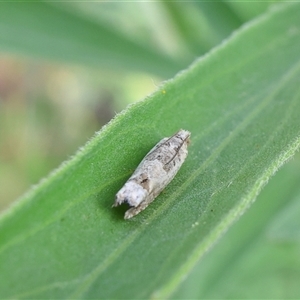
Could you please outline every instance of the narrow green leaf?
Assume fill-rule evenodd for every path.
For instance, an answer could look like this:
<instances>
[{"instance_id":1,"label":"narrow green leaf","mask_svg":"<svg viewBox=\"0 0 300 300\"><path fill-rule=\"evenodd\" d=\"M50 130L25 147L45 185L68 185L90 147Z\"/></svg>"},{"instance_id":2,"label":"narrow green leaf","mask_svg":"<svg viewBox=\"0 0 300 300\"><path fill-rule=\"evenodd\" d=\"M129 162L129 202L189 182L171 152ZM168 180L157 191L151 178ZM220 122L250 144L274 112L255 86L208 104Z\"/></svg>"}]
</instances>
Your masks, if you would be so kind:
<instances>
[{"instance_id":1,"label":"narrow green leaf","mask_svg":"<svg viewBox=\"0 0 300 300\"><path fill-rule=\"evenodd\" d=\"M171 18L176 29L176 33L182 38L182 45L186 47L192 53L199 55L204 53L211 49L214 46L220 43L223 39L227 38L232 31L239 27L242 23L229 7L225 3L219 2L191 2L187 3L183 2L163 2L164 6Z\"/></svg>"},{"instance_id":2,"label":"narrow green leaf","mask_svg":"<svg viewBox=\"0 0 300 300\"><path fill-rule=\"evenodd\" d=\"M300 262L299 258L300 244L300 221L299 217L300 209L300 160L291 162L279 171L259 196L256 202L240 221L234 225L215 248L197 264L195 268L172 298L179 299L217 299L221 298L234 299L298 299L300 295Z\"/></svg>"},{"instance_id":3,"label":"narrow green leaf","mask_svg":"<svg viewBox=\"0 0 300 300\"><path fill-rule=\"evenodd\" d=\"M242 21L226 3L221 1L219 2L197 2L196 4L204 15L207 20L211 33L213 45L220 43L223 39L228 37L230 33L242 25Z\"/></svg>"},{"instance_id":4,"label":"narrow green leaf","mask_svg":"<svg viewBox=\"0 0 300 300\"><path fill-rule=\"evenodd\" d=\"M245 21L248 21L260 15L268 10L271 6L275 5L280 2L285 2L281 0L257 1L235 1L225 0L226 3L239 17Z\"/></svg>"},{"instance_id":5,"label":"narrow green leaf","mask_svg":"<svg viewBox=\"0 0 300 300\"><path fill-rule=\"evenodd\" d=\"M147 71L162 76L173 76L182 66L181 62L176 62L167 57L163 54L151 49L144 47L102 24L86 17L86 15L73 14L71 10L67 10L64 5L61 10L59 5L51 5L50 3L40 2L14 3L4 2L0 4L0 50L12 53L19 53L49 59L53 59L66 62L71 62L87 64L93 66L109 68L125 68L129 70Z\"/></svg>"},{"instance_id":6,"label":"narrow green leaf","mask_svg":"<svg viewBox=\"0 0 300 300\"><path fill-rule=\"evenodd\" d=\"M300 66L299 54L300 44L300 3L281 6L240 30L223 44L169 82L145 100L130 107L101 131L74 157L28 193L18 204L2 217L0 224L0 272L6 276L0 282L0 298L147 298L152 297L165 298L172 295L182 280L204 254L255 199L268 180L278 169L299 148L300 140L299 112L300 108L300 88L299 84ZM172 134L181 127L192 132L192 140L189 157L174 180L158 198L143 212L131 220L123 221L124 209L111 209L114 196L149 149L161 138Z\"/></svg>"}]
</instances>

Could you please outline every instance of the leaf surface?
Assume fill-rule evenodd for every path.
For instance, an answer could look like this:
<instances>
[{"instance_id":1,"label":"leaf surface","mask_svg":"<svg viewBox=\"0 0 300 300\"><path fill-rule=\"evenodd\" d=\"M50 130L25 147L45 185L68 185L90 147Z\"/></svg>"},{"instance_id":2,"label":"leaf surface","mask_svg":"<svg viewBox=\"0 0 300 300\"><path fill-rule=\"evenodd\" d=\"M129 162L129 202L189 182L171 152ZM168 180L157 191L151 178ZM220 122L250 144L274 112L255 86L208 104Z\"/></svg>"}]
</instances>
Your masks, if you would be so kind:
<instances>
[{"instance_id":1,"label":"leaf surface","mask_svg":"<svg viewBox=\"0 0 300 300\"><path fill-rule=\"evenodd\" d=\"M0 3L0 50L3 52L28 54L30 56L75 63L79 63L92 66L112 69L116 68L120 69L133 70L153 73L162 76L173 76L184 64L173 60L153 48L151 49L139 44L106 25L96 21L83 14L76 13L71 9L67 9L67 5L63 6L51 4L46 2L30 2L4 2Z\"/></svg>"},{"instance_id":2,"label":"leaf surface","mask_svg":"<svg viewBox=\"0 0 300 300\"><path fill-rule=\"evenodd\" d=\"M6 276L0 283L0 298L146 298L151 297L166 298L172 295L181 281L203 255L247 208L255 199L269 179L285 161L292 157L299 147L300 75L300 5L296 3L281 6L242 28L219 47L197 61L189 68L159 88L157 92L121 113L72 158L25 195L21 201L3 216L0 223L0 272ZM180 128L192 131L192 139L187 160L175 178L160 196L143 212L128 222L122 219L126 208L112 209L115 194L122 186L146 153L163 137L171 135Z\"/></svg>"},{"instance_id":3,"label":"leaf surface","mask_svg":"<svg viewBox=\"0 0 300 300\"><path fill-rule=\"evenodd\" d=\"M300 222L299 218L300 208L300 161L298 156L298 160L293 160L283 168L276 175L262 192L255 203L240 221L234 225L215 248L198 263L186 280L174 294L172 298L181 299L215 299L222 298L231 299L235 298L252 299L274 299L279 297L283 299L299 299L300 291L299 285L300 277L300 262L299 258L300 244Z\"/></svg>"}]
</instances>

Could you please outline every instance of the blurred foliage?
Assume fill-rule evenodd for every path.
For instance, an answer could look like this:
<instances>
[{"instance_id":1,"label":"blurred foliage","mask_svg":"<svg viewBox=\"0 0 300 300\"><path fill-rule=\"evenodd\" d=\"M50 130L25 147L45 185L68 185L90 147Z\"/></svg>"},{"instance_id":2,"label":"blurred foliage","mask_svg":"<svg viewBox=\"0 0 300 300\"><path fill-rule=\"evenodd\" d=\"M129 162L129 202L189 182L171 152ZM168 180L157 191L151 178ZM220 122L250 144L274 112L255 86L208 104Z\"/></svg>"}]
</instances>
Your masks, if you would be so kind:
<instances>
[{"instance_id":1,"label":"blurred foliage","mask_svg":"<svg viewBox=\"0 0 300 300\"><path fill-rule=\"evenodd\" d=\"M200 261L189 275L192 265L218 239L215 233L219 227L218 237L230 224L226 223L226 209L231 209L231 222L246 209L245 203L235 203L238 208L225 204L237 198L229 195L226 199L220 191L225 194L231 183L226 176L233 171L233 166L245 167L241 153L252 155L259 153L267 158L251 165L252 176L242 174L239 183L244 182L251 187L250 181L260 172L266 174L270 165L263 165L283 145L292 141L287 138L298 129L296 122L286 127L289 119L286 116L295 115L295 100L285 114L279 108L285 96L290 101L297 94L297 71L288 73L288 80L283 70L290 70L289 60L299 55L293 50L297 42L285 51L292 51L285 58L277 51L290 37L298 34L297 24L291 25L284 35L277 36L281 22L288 22L288 18L273 22L266 37L258 32L243 44L254 49L251 53L240 44L221 62L210 60L217 74L226 73L233 65L237 68L229 72L232 77L207 88L207 111L202 112L200 121L195 114L198 112L191 99L203 97L201 88L196 85L211 75L212 69L205 69L193 77L193 70L187 71L192 81L182 86L178 78L178 88L172 80L164 103L171 100L179 107L170 105L170 112L185 112L193 129L193 137L199 137L190 156L194 161L214 149L217 150L212 139L202 141L208 112L219 112L226 119L235 109L241 109L235 116L253 117L244 107L233 106L222 110L220 100L214 110L209 101L218 97L220 90L223 98L227 89L241 83L229 98L227 104L238 97L245 100L245 106L255 104L258 109L268 95L274 95L279 81L284 87L287 82L292 85L284 89L283 97L266 104L269 109L252 124L255 130L237 134L242 137L233 145L224 148L228 151L220 158L213 157L212 177L221 169L227 185L216 175L212 180L209 173L200 176L204 179L202 196L209 200L210 185L225 185L211 194L212 206L199 217L193 207L182 207L181 201L173 209L177 213L158 217L167 211L164 207L144 222L124 225L119 219L113 219L97 206L95 198L84 191L71 191L70 194L83 194L88 205L72 202L73 198L67 198L74 206L66 218L57 197L50 203L58 206L58 217L54 208L49 208L39 224L40 210L36 206L33 222L27 222L26 208L22 212L25 216L16 226L4 224L17 235L10 237L10 230L1 233L9 240L3 251L12 244L12 263L7 269L13 270L17 261L18 267L24 263L24 270L31 270L26 258L35 262L40 259L40 265L46 266L43 260L48 254L51 260L51 247L60 254L68 248L70 251L62 254L62 265L69 263L71 278L77 266L81 277L80 281L56 282L57 272L47 259L48 272L31 273L32 287L19 287L31 295L60 292L69 284L70 290L64 289L67 295L85 295L85 288L90 295L99 295L104 289L100 286L111 280L106 295L122 294L129 283L142 295L165 296L179 298L299 297L299 289L297 285L299 274L299 190L297 184L300 164L295 160L280 172L258 199L261 202L255 205L244 218L233 227L218 246ZM222 44L242 28L250 29L260 15L279 8L275 5L281 1L220 1L202 2L73 2L74 1L33 3L32 1L0 2L0 210L8 207L9 203L73 154L119 111L157 88L161 81L172 77L201 56L203 61L214 52L214 47ZM140 124L148 123L150 129L143 131L143 138L136 133L123 143L132 148L131 139L153 138L151 127L156 122L171 130L177 123L165 111L166 119L159 119L163 115L164 108L160 98L167 92L164 90L145 103L157 100L152 119L144 118L142 109ZM260 72L260 61L257 59L244 78L237 72L241 66L239 63L268 52L270 57L265 57L264 72ZM145 257L149 272L144 276L151 276L152 280L143 291L139 282L140 266L134 259L141 253ZM234 118L226 124L232 131L221 126L214 131L216 137L223 132L230 139L235 129ZM89 170L78 171L78 181L81 184L81 176L91 181L86 185L88 192L95 184ZM93 239L80 244L83 250L70 257L78 236ZM115 175L105 179L100 169L93 170L102 181L104 194ZM123 168L117 179L116 187L129 174L129 159L127 167L120 167L116 160L115 168ZM117 119L135 129L131 110ZM89 289L89 276L104 272L104 278ZM86 279L76 263L82 263L83 268L93 265ZM119 273L134 267L139 271L127 277ZM103 268L93 269L102 250ZM193 194L186 193L180 199L198 198L198 189ZM26 272L16 268L16 273L9 272L14 280L18 280L17 271L26 277ZM276 46L260 48L268 37ZM167 235L174 230L172 237L180 234L176 246ZM272 144L271 150L260 148L267 139ZM262 138L260 144L247 143L254 138ZM32 196L32 204L39 203L39 194ZM124 149L110 148L110 153L121 153ZM260 129L270 124L266 137ZM45 285L40 287L34 282L36 276ZM121 126L114 136L118 136L127 127ZM199 242L197 255L190 250ZM86 156L96 167L97 159ZM185 99L192 109L188 112L184 104ZM125 257L120 257L127 246L129 250ZM254 127L268 117L268 123ZM114 286L115 275L122 279ZM186 212L190 208L195 223ZM27 230L22 236L22 220ZM228 163L234 157L238 166ZM197 209L206 203L193 203ZM15 294L3 280L6 290ZM184 276L186 280L180 287L179 283ZM84 219L90 219L86 229ZM249 56L241 57L240 50ZM93 154L100 155L94 146ZM69 177L77 175L69 170ZM85 254L85 258L78 260L78 256ZM146 227L150 235L143 234ZM53 271L53 278L46 278ZM76 224L77 232L71 232ZM277 70L281 80L276 79ZM241 195L247 191L240 188ZM161 266L158 273L154 267ZM61 244L50 242L60 240ZM198 165L190 162L190 167ZM65 243L71 235L73 239ZM101 238L107 238L106 244Z\"/></svg>"},{"instance_id":2,"label":"blurred foliage","mask_svg":"<svg viewBox=\"0 0 300 300\"><path fill-rule=\"evenodd\" d=\"M141 98L156 87L152 78L145 74L128 74L75 67L46 63L4 55L0 60L0 199L0 210L4 209L33 184L46 175L62 161L69 157L97 131L128 104Z\"/></svg>"}]
</instances>

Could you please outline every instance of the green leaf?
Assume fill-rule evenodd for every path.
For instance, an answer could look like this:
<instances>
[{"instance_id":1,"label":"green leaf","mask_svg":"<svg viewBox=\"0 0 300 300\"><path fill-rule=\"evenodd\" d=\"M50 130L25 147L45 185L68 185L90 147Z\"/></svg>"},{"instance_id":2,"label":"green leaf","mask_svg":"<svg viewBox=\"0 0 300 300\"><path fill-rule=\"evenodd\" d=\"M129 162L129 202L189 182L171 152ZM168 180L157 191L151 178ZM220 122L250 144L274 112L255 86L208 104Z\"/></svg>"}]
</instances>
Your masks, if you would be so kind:
<instances>
[{"instance_id":1,"label":"green leaf","mask_svg":"<svg viewBox=\"0 0 300 300\"><path fill-rule=\"evenodd\" d=\"M177 2L162 2L165 8L173 21L173 23L177 33L181 38L183 42L180 45L189 49L191 53L198 55L205 53L214 46L220 43L223 39L228 37L231 32L242 24L238 17L233 13L225 3L221 2L191 2L187 3Z\"/></svg>"},{"instance_id":2,"label":"green leaf","mask_svg":"<svg viewBox=\"0 0 300 300\"><path fill-rule=\"evenodd\" d=\"M239 17L239 18L245 20L243 21L248 21L260 15L266 11L272 6L277 3L281 2L285 2L281 0L277 0L271 1L273 0L265 1L242 1L236 2L228 0L225 0L225 2Z\"/></svg>"},{"instance_id":3,"label":"green leaf","mask_svg":"<svg viewBox=\"0 0 300 300\"><path fill-rule=\"evenodd\" d=\"M103 24L83 14L75 13L71 10L66 9L66 6L54 5L42 2L38 3L33 2L21 3L4 2L0 4L0 50L4 52L28 54L32 56L58 60L65 62L71 62L80 63L97 67L103 67L111 69L116 68L125 68L128 70L147 71L164 77L173 75L183 66L182 62L175 61L154 49L150 49L145 47Z\"/></svg>"},{"instance_id":4,"label":"green leaf","mask_svg":"<svg viewBox=\"0 0 300 300\"><path fill-rule=\"evenodd\" d=\"M143 101L131 106L104 128L82 149L75 156L24 196L20 202L3 216L0 222L0 272L6 276L0 281L0 298L170 298L182 280L195 265L229 227L250 205L270 178L286 160L293 156L300 143L300 128L299 124L300 96L299 78L300 72L299 50L300 46L300 3L280 6L257 20L250 23L213 51L197 61L191 67L160 87L158 91ZM176 177L160 196L143 212L131 220L123 221L124 208L112 209L114 196L149 149L163 137L171 135L181 127L193 132L189 156Z\"/></svg>"},{"instance_id":5,"label":"green leaf","mask_svg":"<svg viewBox=\"0 0 300 300\"><path fill-rule=\"evenodd\" d=\"M234 225L215 248L202 260L198 263L193 271L175 294L175 299L236 299L240 298L259 299L274 299L279 297L283 299L299 299L300 291L299 283L300 279L300 262L299 258L300 244L300 221L299 217L300 211L300 162L298 158L298 161L293 161L280 170L259 196L256 202L239 222Z\"/></svg>"}]
</instances>

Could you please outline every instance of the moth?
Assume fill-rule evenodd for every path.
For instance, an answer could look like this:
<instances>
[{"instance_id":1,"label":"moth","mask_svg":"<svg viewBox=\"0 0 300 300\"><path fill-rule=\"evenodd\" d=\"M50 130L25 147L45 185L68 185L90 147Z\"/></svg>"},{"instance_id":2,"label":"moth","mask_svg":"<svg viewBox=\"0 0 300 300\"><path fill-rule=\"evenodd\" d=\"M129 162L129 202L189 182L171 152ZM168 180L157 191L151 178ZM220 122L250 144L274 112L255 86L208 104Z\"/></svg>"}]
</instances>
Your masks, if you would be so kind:
<instances>
[{"instance_id":1,"label":"moth","mask_svg":"<svg viewBox=\"0 0 300 300\"><path fill-rule=\"evenodd\" d=\"M172 180L179 170L186 158L188 153L187 148L189 144L191 133L186 130L181 129L170 137L164 138L153 147L140 163L135 171L125 184L116 195L115 201L112 207L115 207L124 203L128 203L131 208L126 211L124 219L129 219L138 214L150 204Z\"/></svg>"}]
</instances>

